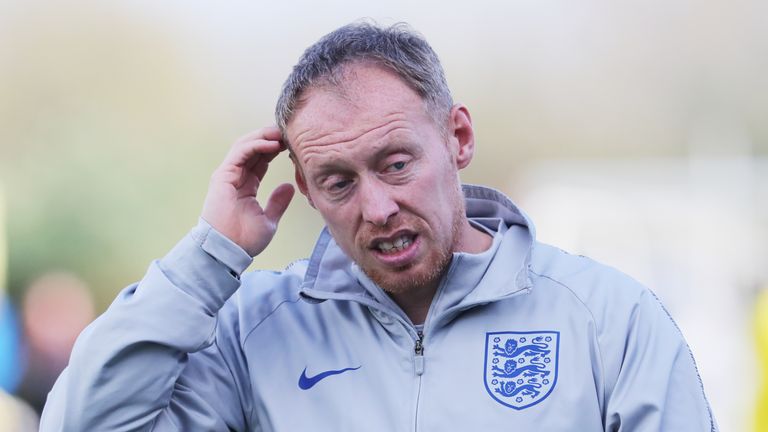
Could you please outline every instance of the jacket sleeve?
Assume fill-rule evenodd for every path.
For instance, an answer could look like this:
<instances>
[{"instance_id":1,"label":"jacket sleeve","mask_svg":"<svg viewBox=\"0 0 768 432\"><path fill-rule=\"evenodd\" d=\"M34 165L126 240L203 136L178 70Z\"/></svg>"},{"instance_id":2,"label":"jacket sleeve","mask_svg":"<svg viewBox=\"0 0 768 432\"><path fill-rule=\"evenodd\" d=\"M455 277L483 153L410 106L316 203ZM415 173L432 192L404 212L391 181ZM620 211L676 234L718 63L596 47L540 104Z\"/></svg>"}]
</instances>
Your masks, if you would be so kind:
<instances>
[{"instance_id":1,"label":"jacket sleeve","mask_svg":"<svg viewBox=\"0 0 768 432\"><path fill-rule=\"evenodd\" d=\"M678 327L653 293L643 287L637 302L629 314L626 326L618 326L624 329L624 339L623 350L614 350L606 360L606 369L614 372L608 381L605 431L645 431L708 432L717 430L717 426L705 396L703 386L693 356Z\"/></svg>"},{"instance_id":2,"label":"jacket sleeve","mask_svg":"<svg viewBox=\"0 0 768 432\"><path fill-rule=\"evenodd\" d=\"M230 318L220 316L219 310L240 285L239 275L251 263L251 258L241 249L202 221L162 260L153 262L142 281L123 290L107 311L84 330L76 341L69 364L57 381L48 398L41 421L41 431L244 430L246 426L248 379L238 374L244 363L237 338L217 333L217 321Z\"/></svg>"}]
</instances>

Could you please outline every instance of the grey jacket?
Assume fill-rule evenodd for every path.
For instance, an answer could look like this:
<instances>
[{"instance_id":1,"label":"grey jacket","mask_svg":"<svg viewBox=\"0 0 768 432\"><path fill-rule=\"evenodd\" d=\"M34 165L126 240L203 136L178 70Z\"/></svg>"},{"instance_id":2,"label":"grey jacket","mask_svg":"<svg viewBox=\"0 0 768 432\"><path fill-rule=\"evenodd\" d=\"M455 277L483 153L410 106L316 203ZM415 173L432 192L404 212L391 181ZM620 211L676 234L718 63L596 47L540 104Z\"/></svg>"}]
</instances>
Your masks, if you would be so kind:
<instances>
[{"instance_id":1,"label":"grey jacket","mask_svg":"<svg viewBox=\"0 0 768 432\"><path fill-rule=\"evenodd\" d=\"M481 255L455 253L422 327L414 326L400 308L343 254L327 231L323 231L310 259L296 263L283 272L258 271L239 276L252 261L242 250L202 221L163 259L152 264L142 281L123 290L108 310L79 336L69 364L50 394L42 419L42 431L107 431L130 430L189 431L469 431L482 430L559 431L717 431L691 352L677 327L653 293L624 274L585 258L536 242L533 226L524 214L499 192L476 186L465 186L468 215L474 224L495 234L492 248Z\"/></svg>"}]
</instances>

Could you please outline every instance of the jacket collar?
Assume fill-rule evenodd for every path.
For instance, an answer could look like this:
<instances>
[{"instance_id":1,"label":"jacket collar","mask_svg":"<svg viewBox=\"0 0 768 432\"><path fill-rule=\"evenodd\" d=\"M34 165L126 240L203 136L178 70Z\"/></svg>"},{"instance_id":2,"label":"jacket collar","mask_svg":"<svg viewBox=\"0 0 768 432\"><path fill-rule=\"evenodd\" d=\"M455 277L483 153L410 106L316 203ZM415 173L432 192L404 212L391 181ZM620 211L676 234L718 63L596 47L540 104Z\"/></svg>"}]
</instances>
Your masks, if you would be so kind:
<instances>
[{"instance_id":1,"label":"jacket collar","mask_svg":"<svg viewBox=\"0 0 768 432\"><path fill-rule=\"evenodd\" d=\"M479 274L459 271L468 254L456 253L441 285L443 310L475 304L490 302L513 294L531 286L527 270L536 231L527 216L504 195L499 191L485 187L472 185L463 185L468 218L477 223L487 226L500 223L492 246L496 251ZM324 227L310 258L301 288L302 297L310 301L320 301L331 299L359 301L370 305L377 304L389 309L394 308L394 302L377 286L371 282L341 250L328 231Z\"/></svg>"}]
</instances>

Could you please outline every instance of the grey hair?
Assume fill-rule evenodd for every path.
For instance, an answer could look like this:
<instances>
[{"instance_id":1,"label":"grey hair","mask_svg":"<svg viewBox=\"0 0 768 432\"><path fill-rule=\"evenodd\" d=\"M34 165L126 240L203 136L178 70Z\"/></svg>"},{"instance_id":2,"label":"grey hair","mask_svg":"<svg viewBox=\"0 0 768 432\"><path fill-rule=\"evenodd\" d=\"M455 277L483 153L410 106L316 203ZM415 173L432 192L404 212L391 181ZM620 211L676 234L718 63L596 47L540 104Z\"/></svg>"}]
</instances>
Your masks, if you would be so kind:
<instances>
[{"instance_id":1,"label":"grey hair","mask_svg":"<svg viewBox=\"0 0 768 432\"><path fill-rule=\"evenodd\" d=\"M397 74L408 86L418 94L425 103L426 111L440 128L444 131L453 102L439 58L424 38L405 23L398 23L388 27L383 27L367 22L355 22L337 29L323 37L304 52L283 85L276 107L276 122L286 140L286 126L303 102L301 98L305 91L314 86L331 84L337 86L341 84L344 66L360 62L371 62L386 68Z\"/></svg>"}]
</instances>

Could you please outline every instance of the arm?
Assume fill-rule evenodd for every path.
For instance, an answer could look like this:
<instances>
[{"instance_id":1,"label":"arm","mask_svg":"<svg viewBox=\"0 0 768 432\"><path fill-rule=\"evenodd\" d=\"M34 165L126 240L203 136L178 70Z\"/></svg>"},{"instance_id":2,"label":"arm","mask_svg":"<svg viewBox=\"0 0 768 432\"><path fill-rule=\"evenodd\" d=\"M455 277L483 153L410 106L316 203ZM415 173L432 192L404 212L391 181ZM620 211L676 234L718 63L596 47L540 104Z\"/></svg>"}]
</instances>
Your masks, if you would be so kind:
<instances>
[{"instance_id":1,"label":"arm","mask_svg":"<svg viewBox=\"0 0 768 432\"><path fill-rule=\"evenodd\" d=\"M684 431L708 432L717 430L717 426L711 411L691 352L680 331L662 305L650 291L644 289L639 301L632 310L622 358L618 359L618 375L615 379L615 385L609 390L607 407L605 431Z\"/></svg>"},{"instance_id":2,"label":"arm","mask_svg":"<svg viewBox=\"0 0 768 432\"><path fill-rule=\"evenodd\" d=\"M48 399L41 426L43 431L120 430L245 430L248 378L241 375L245 369L230 317L218 311L240 285L239 275L250 263L251 257L263 251L273 236L278 222L293 196L293 187L284 184L277 188L263 210L256 199L256 193L269 163L282 149L277 128L266 128L246 136L235 144L212 177L203 211L203 221L162 260L152 264L141 282L122 291L109 309L82 333L75 344L69 366L58 380Z\"/></svg>"}]
</instances>

